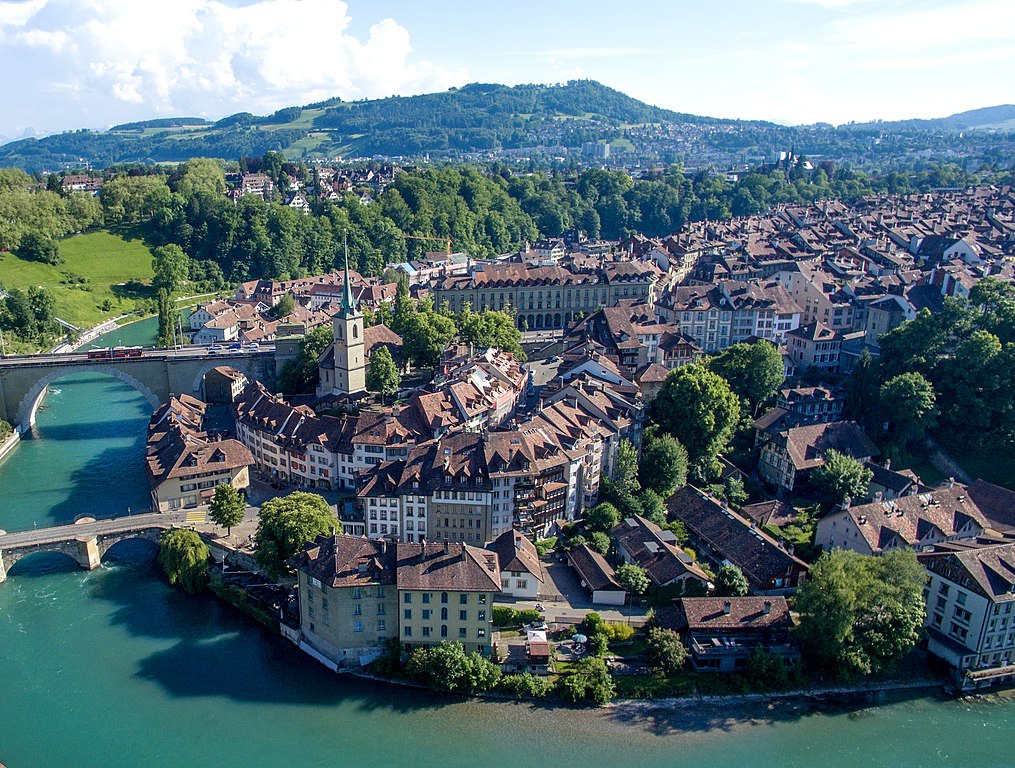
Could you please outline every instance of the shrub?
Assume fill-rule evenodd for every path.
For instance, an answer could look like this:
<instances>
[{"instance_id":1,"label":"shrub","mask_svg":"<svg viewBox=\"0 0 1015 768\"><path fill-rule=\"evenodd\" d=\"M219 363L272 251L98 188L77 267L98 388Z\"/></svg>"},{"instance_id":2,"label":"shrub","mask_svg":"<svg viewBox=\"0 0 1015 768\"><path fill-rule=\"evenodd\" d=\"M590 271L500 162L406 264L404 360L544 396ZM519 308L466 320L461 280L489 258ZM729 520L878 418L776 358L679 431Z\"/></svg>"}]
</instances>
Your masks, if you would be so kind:
<instances>
[{"instance_id":1,"label":"shrub","mask_svg":"<svg viewBox=\"0 0 1015 768\"><path fill-rule=\"evenodd\" d=\"M687 658L687 652L676 632L658 627L653 627L648 630L648 638L647 655L649 666L658 673L664 675L672 675L680 671Z\"/></svg>"},{"instance_id":2,"label":"shrub","mask_svg":"<svg viewBox=\"0 0 1015 768\"><path fill-rule=\"evenodd\" d=\"M493 609L493 622L495 626L502 627L506 627L519 626L535 622L540 619L540 612L534 609L527 609L517 610L507 606L495 606Z\"/></svg>"},{"instance_id":3,"label":"shrub","mask_svg":"<svg viewBox=\"0 0 1015 768\"><path fill-rule=\"evenodd\" d=\"M547 679L527 673L503 676L500 680L496 690L519 697L545 697L549 693L553 686Z\"/></svg>"},{"instance_id":4,"label":"shrub","mask_svg":"<svg viewBox=\"0 0 1015 768\"><path fill-rule=\"evenodd\" d=\"M627 623L615 622L609 622L602 628L602 632L611 643L616 642L623 642L631 639L635 633L634 627Z\"/></svg>"},{"instance_id":5,"label":"shrub","mask_svg":"<svg viewBox=\"0 0 1015 768\"><path fill-rule=\"evenodd\" d=\"M572 703L577 703L587 699L601 705L608 703L616 693L612 677L604 661L599 658L587 658L580 661L573 672L559 679L557 689L561 698Z\"/></svg>"},{"instance_id":6,"label":"shrub","mask_svg":"<svg viewBox=\"0 0 1015 768\"><path fill-rule=\"evenodd\" d=\"M158 561L171 584L180 586L184 591L193 594L200 592L206 587L208 580L208 561L210 554L208 547L195 531L185 529L175 528L165 531L161 537Z\"/></svg>"}]
</instances>

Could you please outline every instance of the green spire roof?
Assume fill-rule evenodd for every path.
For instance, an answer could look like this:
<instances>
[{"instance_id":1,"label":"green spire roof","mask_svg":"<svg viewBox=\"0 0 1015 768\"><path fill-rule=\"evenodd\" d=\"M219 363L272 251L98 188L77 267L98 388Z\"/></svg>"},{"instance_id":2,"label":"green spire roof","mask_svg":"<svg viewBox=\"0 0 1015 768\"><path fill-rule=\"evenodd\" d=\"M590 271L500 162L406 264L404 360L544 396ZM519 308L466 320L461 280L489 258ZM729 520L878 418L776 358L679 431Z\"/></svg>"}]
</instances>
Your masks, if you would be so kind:
<instances>
[{"instance_id":1,"label":"green spire roof","mask_svg":"<svg viewBox=\"0 0 1015 768\"><path fill-rule=\"evenodd\" d=\"M353 297L349 275L347 238L345 234L343 235L344 249L344 291L342 303L342 310L343 314L350 314L356 310L355 302Z\"/></svg>"}]
</instances>

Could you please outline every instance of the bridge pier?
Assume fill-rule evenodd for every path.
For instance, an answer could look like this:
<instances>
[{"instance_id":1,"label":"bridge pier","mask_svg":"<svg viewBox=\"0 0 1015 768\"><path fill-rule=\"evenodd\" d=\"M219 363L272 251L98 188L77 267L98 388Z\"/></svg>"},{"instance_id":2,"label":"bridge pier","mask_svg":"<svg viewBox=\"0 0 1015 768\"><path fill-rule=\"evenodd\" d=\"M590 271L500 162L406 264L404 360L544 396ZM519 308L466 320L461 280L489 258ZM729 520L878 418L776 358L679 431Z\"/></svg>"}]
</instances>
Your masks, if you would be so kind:
<instances>
[{"instance_id":1,"label":"bridge pier","mask_svg":"<svg viewBox=\"0 0 1015 768\"><path fill-rule=\"evenodd\" d=\"M4 583L7 578L7 574L5 566L3 559L3 553L0 549L0 583Z\"/></svg>"},{"instance_id":2,"label":"bridge pier","mask_svg":"<svg viewBox=\"0 0 1015 768\"><path fill-rule=\"evenodd\" d=\"M80 566L86 570L93 570L99 568L101 564L101 554L96 536L89 538L77 538L79 546L77 560Z\"/></svg>"}]
</instances>

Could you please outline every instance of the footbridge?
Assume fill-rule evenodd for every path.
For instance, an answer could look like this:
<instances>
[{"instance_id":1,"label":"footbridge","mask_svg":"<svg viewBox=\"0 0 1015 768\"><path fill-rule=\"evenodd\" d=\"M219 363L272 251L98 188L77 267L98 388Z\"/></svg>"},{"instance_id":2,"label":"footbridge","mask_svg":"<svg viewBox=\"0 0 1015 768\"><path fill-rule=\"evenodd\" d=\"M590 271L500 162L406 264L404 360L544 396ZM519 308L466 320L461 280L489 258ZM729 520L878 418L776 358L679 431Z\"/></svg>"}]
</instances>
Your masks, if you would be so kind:
<instances>
[{"instance_id":1,"label":"footbridge","mask_svg":"<svg viewBox=\"0 0 1015 768\"><path fill-rule=\"evenodd\" d=\"M165 529L183 526L186 522L186 511L165 513L153 513L93 521L89 518L79 523L13 533L0 532L0 583L6 581L8 570L20 559L38 553L62 553L72 558L83 568L90 570L98 568L104 555L116 543L129 539L144 539L157 543Z\"/></svg>"},{"instance_id":2,"label":"footbridge","mask_svg":"<svg viewBox=\"0 0 1015 768\"><path fill-rule=\"evenodd\" d=\"M185 394L200 395L203 378L214 366L227 365L242 371L249 379L257 379L270 384L275 380L275 348L214 350L200 346L187 346L174 349L146 349L138 356L108 359L92 359L86 351L0 357L0 417L26 432L34 422L38 405L47 386L54 381L69 374L94 372L113 376L129 384L146 398L153 409L168 401L170 394Z\"/></svg>"}]
</instances>

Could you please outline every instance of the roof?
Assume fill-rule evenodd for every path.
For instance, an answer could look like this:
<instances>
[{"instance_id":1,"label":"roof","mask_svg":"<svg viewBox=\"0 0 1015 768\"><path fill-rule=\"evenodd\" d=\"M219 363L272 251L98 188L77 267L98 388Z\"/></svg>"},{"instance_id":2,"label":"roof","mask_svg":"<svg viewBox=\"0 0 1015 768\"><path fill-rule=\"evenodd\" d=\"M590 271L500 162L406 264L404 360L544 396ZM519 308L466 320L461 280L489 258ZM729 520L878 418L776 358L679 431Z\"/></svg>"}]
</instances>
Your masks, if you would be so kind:
<instances>
[{"instance_id":1,"label":"roof","mask_svg":"<svg viewBox=\"0 0 1015 768\"><path fill-rule=\"evenodd\" d=\"M795 469L799 471L815 468L824 464L824 454L831 449L855 458L863 459L879 455L880 452L864 431L855 421L840 421L792 427L781 434L785 437L787 451Z\"/></svg>"},{"instance_id":2,"label":"roof","mask_svg":"<svg viewBox=\"0 0 1015 768\"><path fill-rule=\"evenodd\" d=\"M684 598L677 601L677 628L686 628L691 632L721 629L725 632L774 628L790 628L792 624L786 599L780 596L760 597L718 597Z\"/></svg>"},{"instance_id":3,"label":"roof","mask_svg":"<svg viewBox=\"0 0 1015 768\"><path fill-rule=\"evenodd\" d=\"M623 587L617 580L613 569L599 553L591 549L588 544L584 543L571 549L568 554L569 561L579 574L590 591L608 590L613 591L624 591Z\"/></svg>"},{"instance_id":4,"label":"roof","mask_svg":"<svg viewBox=\"0 0 1015 768\"><path fill-rule=\"evenodd\" d=\"M517 529L511 529L500 535L489 547L497 554L499 572L518 572L529 573L539 581L543 581L542 571L539 561L538 553L533 543Z\"/></svg>"},{"instance_id":5,"label":"roof","mask_svg":"<svg viewBox=\"0 0 1015 768\"><path fill-rule=\"evenodd\" d=\"M685 486L674 494L667 503L671 517L683 522L692 537L704 543L721 557L740 568L754 589L767 589L778 579L789 579L788 587L792 587L795 575L807 569L807 565L783 549L778 541L760 530L752 529L749 523L723 507L712 497L691 486Z\"/></svg>"},{"instance_id":6,"label":"roof","mask_svg":"<svg viewBox=\"0 0 1015 768\"><path fill-rule=\"evenodd\" d=\"M379 584L389 585L395 583L395 547L382 541L338 534L318 536L313 543L306 544L303 550L288 561L292 566L307 573L333 588Z\"/></svg>"},{"instance_id":7,"label":"roof","mask_svg":"<svg viewBox=\"0 0 1015 768\"><path fill-rule=\"evenodd\" d=\"M639 515L634 515L622 521L613 531L613 535L618 545L638 565L644 569L655 586L664 586L679 578L689 575L704 583L708 583L708 577L700 567L696 565L690 556L677 546L676 537L671 531L664 530L654 523Z\"/></svg>"},{"instance_id":8,"label":"roof","mask_svg":"<svg viewBox=\"0 0 1015 768\"><path fill-rule=\"evenodd\" d=\"M443 543L396 543L397 563L397 586L398 590L433 591L497 592L501 589L495 553L460 543L447 542Z\"/></svg>"},{"instance_id":9,"label":"roof","mask_svg":"<svg viewBox=\"0 0 1015 768\"><path fill-rule=\"evenodd\" d=\"M924 558L923 563L928 570L941 576L994 602L1006 602L1015 601L1015 542L996 546L980 548L944 555Z\"/></svg>"}]
</instances>

